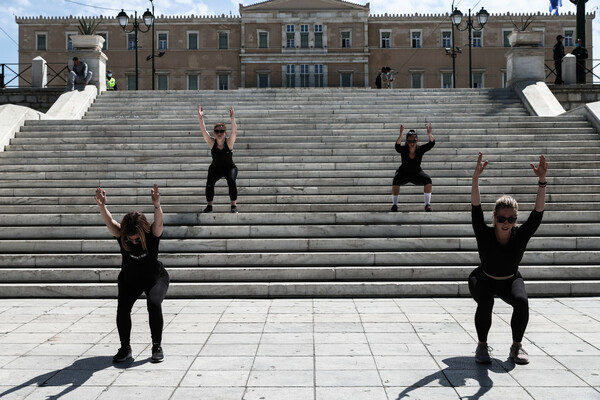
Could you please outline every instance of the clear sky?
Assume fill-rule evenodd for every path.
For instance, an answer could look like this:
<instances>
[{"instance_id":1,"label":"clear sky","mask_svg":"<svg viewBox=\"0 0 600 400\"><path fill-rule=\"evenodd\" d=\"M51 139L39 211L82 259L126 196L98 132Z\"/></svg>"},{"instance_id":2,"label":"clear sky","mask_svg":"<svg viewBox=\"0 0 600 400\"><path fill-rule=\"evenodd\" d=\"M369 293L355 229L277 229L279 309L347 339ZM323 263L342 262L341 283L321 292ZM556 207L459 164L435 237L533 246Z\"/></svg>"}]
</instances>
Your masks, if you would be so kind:
<instances>
[{"instance_id":1,"label":"clear sky","mask_svg":"<svg viewBox=\"0 0 600 400\"><path fill-rule=\"evenodd\" d=\"M113 2L104 0L0 0L0 59L0 63L18 63L18 27L15 21L15 16L93 16L116 17L121 7L131 11L136 10L141 14L152 5L149 0L122 0ZM155 11L156 15L212 15L229 14L238 15L240 0L154 0ZM369 0L371 14L382 14L445 13L451 11L452 0ZM457 7L466 15L468 9L479 10L483 5L489 13L523 12L534 13L549 13L549 0L454 0ZM586 5L586 12L596 12L597 15L593 23L593 41L597 49L600 45L600 16L598 12L598 0L591 0ZM576 12L576 6L568 0L562 0L563 6L559 9L561 13ZM600 53L589 47L590 57L600 58ZM255 4L259 0L243 0L243 5ZM367 1L351 1L363 5Z\"/></svg>"}]
</instances>

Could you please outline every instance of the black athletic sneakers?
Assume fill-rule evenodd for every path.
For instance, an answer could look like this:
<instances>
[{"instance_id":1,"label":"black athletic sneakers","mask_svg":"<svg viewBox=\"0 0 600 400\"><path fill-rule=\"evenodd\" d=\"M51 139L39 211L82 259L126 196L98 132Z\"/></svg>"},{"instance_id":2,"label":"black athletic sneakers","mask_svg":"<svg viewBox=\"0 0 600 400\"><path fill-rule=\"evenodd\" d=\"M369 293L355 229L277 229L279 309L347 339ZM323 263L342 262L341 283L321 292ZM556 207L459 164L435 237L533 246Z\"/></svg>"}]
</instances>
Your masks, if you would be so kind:
<instances>
[{"instance_id":1,"label":"black athletic sneakers","mask_svg":"<svg viewBox=\"0 0 600 400\"><path fill-rule=\"evenodd\" d=\"M207 205L207 206L203 211L203 213L212 213L213 211L213 206L211 205Z\"/></svg>"},{"instance_id":2,"label":"black athletic sneakers","mask_svg":"<svg viewBox=\"0 0 600 400\"><path fill-rule=\"evenodd\" d=\"M118 350L117 354L113 356L113 363L120 363L132 358L132 351L130 346L125 346L127 347L122 347Z\"/></svg>"},{"instance_id":3,"label":"black athletic sneakers","mask_svg":"<svg viewBox=\"0 0 600 400\"><path fill-rule=\"evenodd\" d=\"M393 212L397 212L398 210L398 206L394 204L394 206L393 204L390 211Z\"/></svg>"},{"instance_id":4,"label":"black athletic sneakers","mask_svg":"<svg viewBox=\"0 0 600 400\"><path fill-rule=\"evenodd\" d=\"M162 347L158 344L154 344L152 347L152 351L151 362L154 363L158 363L163 361L164 359L164 355L162 349Z\"/></svg>"},{"instance_id":5,"label":"black athletic sneakers","mask_svg":"<svg viewBox=\"0 0 600 400\"><path fill-rule=\"evenodd\" d=\"M523 349L521 345L517 345L513 344L510 348L509 357L515 364L521 364L519 365L528 364L529 362L529 357L527 352Z\"/></svg>"},{"instance_id":6,"label":"black athletic sneakers","mask_svg":"<svg viewBox=\"0 0 600 400\"><path fill-rule=\"evenodd\" d=\"M480 343L477 347L475 355L475 360L477 363L484 364L490 364L491 362L490 354L489 354L493 349L486 344L488 343Z\"/></svg>"},{"instance_id":7,"label":"black athletic sneakers","mask_svg":"<svg viewBox=\"0 0 600 400\"><path fill-rule=\"evenodd\" d=\"M432 206L430 204L426 204L428 205L425 205L425 211L428 212L432 212L433 210Z\"/></svg>"},{"instance_id":8,"label":"black athletic sneakers","mask_svg":"<svg viewBox=\"0 0 600 400\"><path fill-rule=\"evenodd\" d=\"M231 213L238 213L238 209L237 209L236 205L231 205Z\"/></svg>"}]
</instances>

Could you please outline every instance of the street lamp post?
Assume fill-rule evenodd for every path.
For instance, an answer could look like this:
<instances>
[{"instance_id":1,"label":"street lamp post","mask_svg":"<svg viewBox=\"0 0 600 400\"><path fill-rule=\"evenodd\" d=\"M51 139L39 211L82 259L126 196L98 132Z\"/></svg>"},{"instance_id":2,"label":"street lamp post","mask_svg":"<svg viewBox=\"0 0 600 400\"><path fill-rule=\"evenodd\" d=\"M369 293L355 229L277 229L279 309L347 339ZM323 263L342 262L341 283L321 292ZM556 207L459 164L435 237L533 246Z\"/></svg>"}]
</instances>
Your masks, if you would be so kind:
<instances>
[{"instance_id":1,"label":"street lamp post","mask_svg":"<svg viewBox=\"0 0 600 400\"><path fill-rule=\"evenodd\" d=\"M117 18L119 23L125 33L134 33L135 35L134 42L135 40L135 72L136 70L135 79L135 90L138 90L139 73L138 64L138 31L143 33L148 32L154 21L154 16L152 12L148 9L144 12L143 16L144 24L148 27L144 30L140 29L140 25L138 21L137 11L134 12L134 16L133 25L131 30L126 30L129 20L129 16L123 10L118 14Z\"/></svg>"},{"instance_id":2,"label":"street lamp post","mask_svg":"<svg viewBox=\"0 0 600 400\"><path fill-rule=\"evenodd\" d=\"M154 28L155 30L154 22L152 25L152 90L155 90L155 63L154 59L155 43L155 33ZM150 0L152 7L152 15L156 15L154 13L154 7L153 0Z\"/></svg>"},{"instance_id":3,"label":"street lamp post","mask_svg":"<svg viewBox=\"0 0 600 400\"><path fill-rule=\"evenodd\" d=\"M463 31L468 30L469 38L469 87L473 88L472 75L472 30L479 31L483 30L484 26L487 22L489 15L489 13L482 7L480 11L476 14L477 20L480 26L479 28L474 28L473 21L471 15L471 9L469 9L468 18L466 22L467 26L462 30L459 25L461 24L463 15L459 10L455 8L451 16L453 24L459 31Z\"/></svg>"}]
</instances>

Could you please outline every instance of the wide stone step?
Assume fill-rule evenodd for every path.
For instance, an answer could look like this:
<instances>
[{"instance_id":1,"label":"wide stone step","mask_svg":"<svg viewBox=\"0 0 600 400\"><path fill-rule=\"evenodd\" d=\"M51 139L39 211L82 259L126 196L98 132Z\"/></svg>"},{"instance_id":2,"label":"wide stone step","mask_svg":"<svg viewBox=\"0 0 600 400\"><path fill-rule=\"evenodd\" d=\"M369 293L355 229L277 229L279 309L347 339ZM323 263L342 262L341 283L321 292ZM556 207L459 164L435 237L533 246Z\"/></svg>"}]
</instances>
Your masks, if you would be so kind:
<instances>
[{"instance_id":1,"label":"wide stone step","mask_svg":"<svg viewBox=\"0 0 600 400\"><path fill-rule=\"evenodd\" d=\"M479 259L477 251L449 251L435 250L431 251L400 251L306 252L297 251L220 253L162 253L160 258L166 266L184 266L188 267L219 266L267 266L284 265L288 266L347 265L409 265L413 264L426 265L478 265ZM66 254L48 253L21 254L15 253L5 253L0 255L1 265L5 267L76 267L89 266L104 267L108 266L117 267L121 262L121 255L116 253L70 253ZM597 264L600 250L527 250L520 265L562 265Z\"/></svg>"},{"instance_id":2,"label":"wide stone step","mask_svg":"<svg viewBox=\"0 0 600 400\"><path fill-rule=\"evenodd\" d=\"M464 280L447 282L433 280L424 282L371 282L367 284L360 282L313 282L309 283L283 282L251 282L201 283L172 283L169 288L169 298L251 298L350 297L465 297L469 296L468 288ZM117 298L117 286L113 283L100 284L96 283L56 283L22 284L10 283L12 284L0 284L0 297L15 298L29 297L44 298L66 297L71 298ZM529 297L544 296L574 296L597 295L600 291L600 281L590 280L579 281L575 280L545 280L528 282L527 289Z\"/></svg>"},{"instance_id":3,"label":"wide stone step","mask_svg":"<svg viewBox=\"0 0 600 400\"><path fill-rule=\"evenodd\" d=\"M166 237L161 241L161 254L176 253L208 253L273 252L281 253L288 252L329 252L336 251L349 253L363 251L389 251L404 252L408 251L437 252L477 250L476 238L448 237L370 237L316 238L241 238L237 237L232 239L218 238L197 239L183 235L173 239ZM30 239L0 239L0 249L2 253L22 254L43 253L75 253L79 254L105 252L115 252L115 240L101 239L70 239L62 238L58 240L39 238L34 241ZM587 236L557 237L533 237L528 244L528 252L535 251L554 254L558 251L566 251L576 249L578 253L590 251L600 252L600 238ZM438 263L438 258L446 255L434 254L427 257L427 263ZM288 264L282 259L283 265Z\"/></svg>"},{"instance_id":4,"label":"wide stone step","mask_svg":"<svg viewBox=\"0 0 600 400\"><path fill-rule=\"evenodd\" d=\"M192 282L271 282L344 282L361 281L366 286L380 281L411 282L434 280L444 281L451 280L465 281L474 266L432 266L413 265L409 266L395 266L375 267L371 266L305 267L253 267L249 268L227 267L200 267L196 268L176 267L168 267L171 283ZM49 282L59 283L67 280L76 284L84 282L109 283L116 283L120 268L59 268L59 267L34 269L20 268L1 268L2 276L0 286L10 282L20 283ZM600 266L581 265L559 266L542 265L538 266L524 266L519 269L529 284L538 280L600 280Z\"/></svg>"}]
</instances>

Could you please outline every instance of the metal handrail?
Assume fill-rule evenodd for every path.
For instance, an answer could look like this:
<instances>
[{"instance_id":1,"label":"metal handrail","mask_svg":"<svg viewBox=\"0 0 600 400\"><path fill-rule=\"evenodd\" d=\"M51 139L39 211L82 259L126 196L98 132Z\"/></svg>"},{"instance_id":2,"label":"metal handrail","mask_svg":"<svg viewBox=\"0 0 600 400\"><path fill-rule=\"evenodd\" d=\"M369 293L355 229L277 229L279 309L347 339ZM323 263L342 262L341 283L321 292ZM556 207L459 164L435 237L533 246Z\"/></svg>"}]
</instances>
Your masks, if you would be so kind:
<instances>
[{"instance_id":1,"label":"metal handrail","mask_svg":"<svg viewBox=\"0 0 600 400\"><path fill-rule=\"evenodd\" d=\"M22 76L22 74L32 68L32 64L22 63L0 63L0 88L4 88L9 87L9 84L18 78L22 79L30 85L32 84L27 79ZM6 76L6 68L15 75L7 82L5 82ZM20 72L14 70L11 66L16 66L18 70L19 65L28 65L25 69ZM17 85L13 86L17 88Z\"/></svg>"},{"instance_id":2,"label":"metal handrail","mask_svg":"<svg viewBox=\"0 0 600 400\"><path fill-rule=\"evenodd\" d=\"M592 64L596 63L594 66L593 64L591 69L587 67L587 62L585 66L586 72L591 74L596 78L600 80L600 76L593 71L597 69L600 71L600 59L588 59L586 60L592 62ZM556 74L555 69L551 66L554 61L553 59L547 59L549 60L544 60L545 64L545 68L550 71L546 75L545 79L548 80L549 77L553 75L556 76ZM547 64L552 63L549 65Z\"/></svg>"},{"instance_id":3,"label":"metal handrail","mask_svg":"<svg viewBox=\"0 0 600 400\"><path fill-rule=\"evenodd\" d=\"M54 76L47 82L47 86L51 86L50 84L54 79L59 78L63 80L64 84L68 83L67 82L67 79L60 75L64 70L69 71L68 67L69 66L62 63L47 63L47 68L53 72ZM52 68L52 65L58 66L62 66L64 67L57 72L56 72L54 68ZM59 87L59 84L55 85Z\"/></svg>"}]
</instances>

